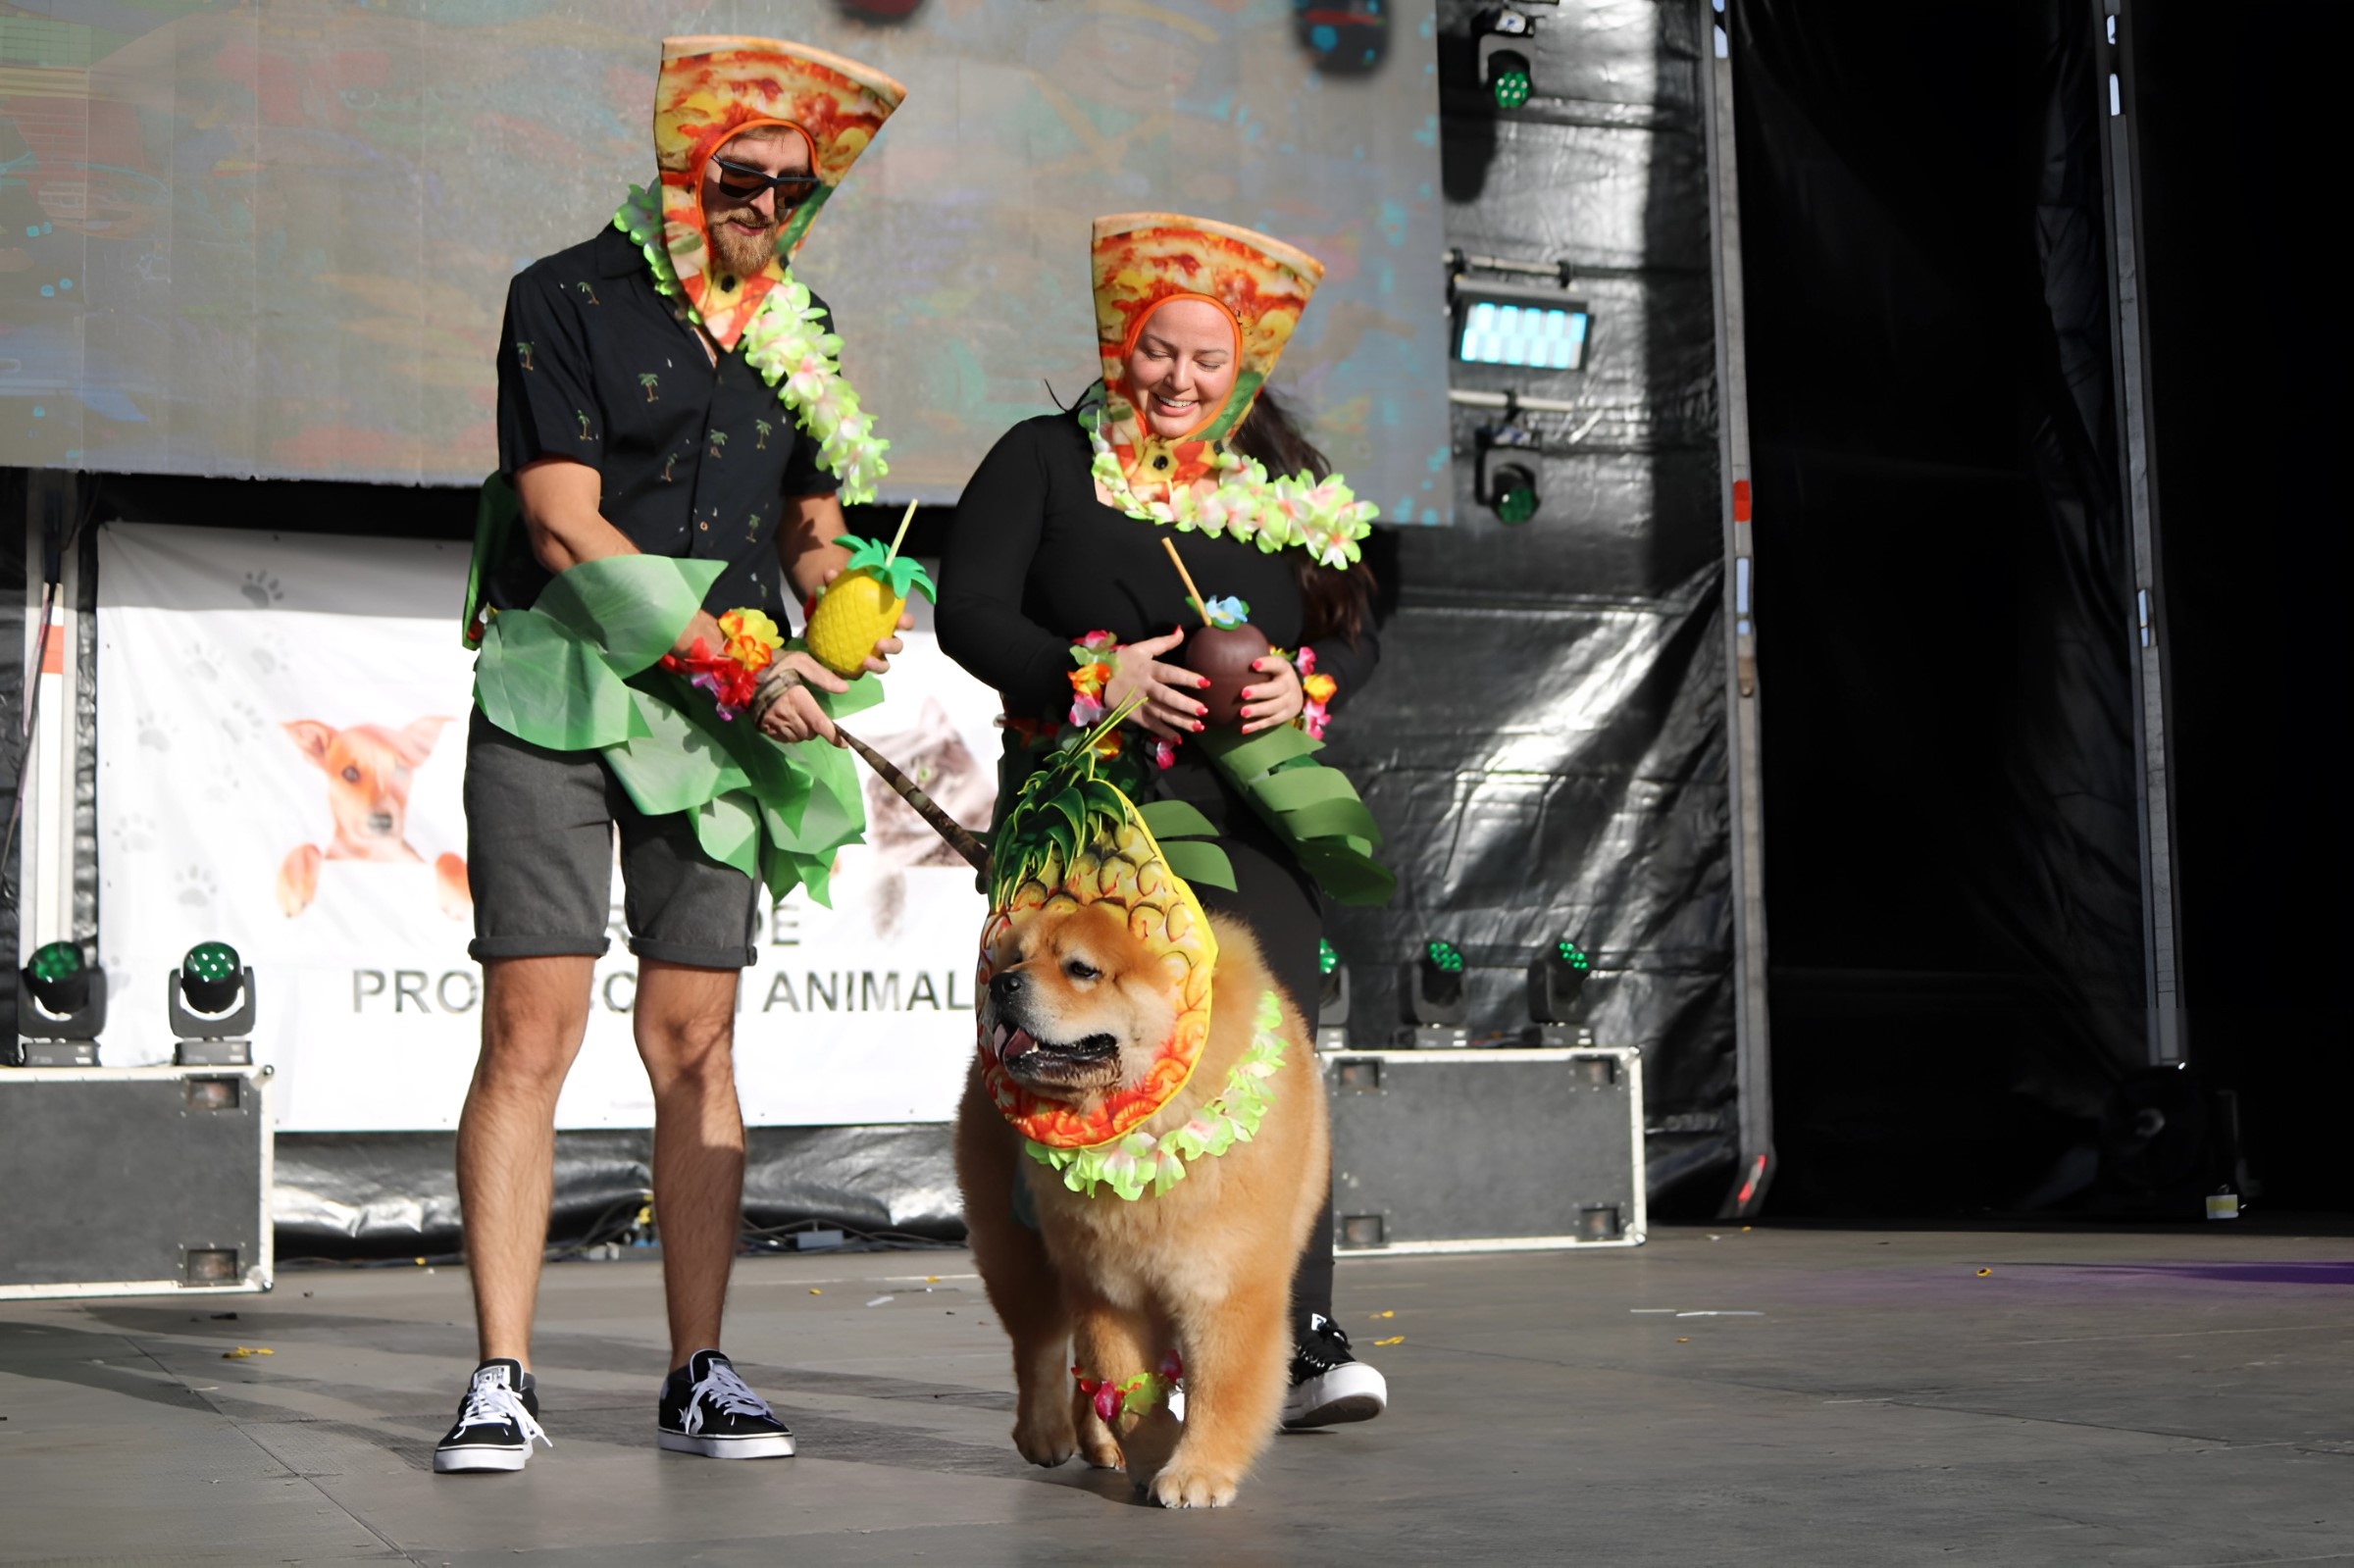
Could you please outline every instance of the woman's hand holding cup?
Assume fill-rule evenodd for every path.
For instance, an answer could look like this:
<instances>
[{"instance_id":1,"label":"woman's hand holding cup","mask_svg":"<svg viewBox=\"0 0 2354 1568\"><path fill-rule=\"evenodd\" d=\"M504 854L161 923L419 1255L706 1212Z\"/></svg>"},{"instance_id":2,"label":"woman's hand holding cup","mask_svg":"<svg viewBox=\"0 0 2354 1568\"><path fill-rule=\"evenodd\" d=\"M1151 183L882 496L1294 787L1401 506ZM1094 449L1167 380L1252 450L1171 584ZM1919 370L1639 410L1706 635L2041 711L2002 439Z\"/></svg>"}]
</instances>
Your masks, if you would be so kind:
<instances>
[{"instance_id":1,"label":"woman's hand holding cup","mask_svg":"<svg viewBox=\"0 0 2354 1568\"><path fill-rule=\"evenodd\" d=\"M1106 709L1115 711L1136 696L1145 701L1127 720L1156 735L1173 740L1203 731L1207 708L1192 694L1211 684L1208 679L1177 664L1158 661L1184 641L1185 632L1181 628L1165 635L1119 646L1115 671L1106 685L1102 699Z\"/></svg>"}]
</instances>

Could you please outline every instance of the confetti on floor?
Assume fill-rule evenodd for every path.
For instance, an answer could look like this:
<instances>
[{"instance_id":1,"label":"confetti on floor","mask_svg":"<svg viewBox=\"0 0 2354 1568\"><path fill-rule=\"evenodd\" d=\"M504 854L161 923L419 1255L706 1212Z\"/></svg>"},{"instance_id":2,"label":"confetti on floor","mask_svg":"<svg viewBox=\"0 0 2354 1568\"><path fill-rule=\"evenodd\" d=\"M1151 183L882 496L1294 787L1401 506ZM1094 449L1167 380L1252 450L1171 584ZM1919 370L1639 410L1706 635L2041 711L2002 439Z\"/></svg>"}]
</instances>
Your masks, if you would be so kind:
<instances>
[{"instance_id":1,"label":"confetti on floor","mask_svg":"<svg viewBox=\"0 0 2354 1568\"><path fill-rule=\"evenodd\" d=\"M1383 1320L1395 1318L1395 1310L1386 1310L1380 1312L1369 1314L1369 1318L1373 1320Z\"/></svg>"},{"instance_id":2,"label":"confetti on floor","mask_svg":"<svg viewBox=\"0 0 2354 1568\"><path fill-rule=\"evenodd\" d=\"M222 1359L244 1359L256 1356L270 1356L275 1354L273 1349L266 1347L248 1347L240 1345L222 1354Z\"/></svg>"},{"instance_id":3,"label":"confetti on floor","mask_svg":"<svg viewBox=\"0 0 2354 1568\"><path fill-rule=\"evenodd\" d=\"M1399 1344L1404 1342L1405 1336L1397 1336L1378 1340L1371 1342L1377 1346L1386 1346Z\"/></svg>"}]
</instances>

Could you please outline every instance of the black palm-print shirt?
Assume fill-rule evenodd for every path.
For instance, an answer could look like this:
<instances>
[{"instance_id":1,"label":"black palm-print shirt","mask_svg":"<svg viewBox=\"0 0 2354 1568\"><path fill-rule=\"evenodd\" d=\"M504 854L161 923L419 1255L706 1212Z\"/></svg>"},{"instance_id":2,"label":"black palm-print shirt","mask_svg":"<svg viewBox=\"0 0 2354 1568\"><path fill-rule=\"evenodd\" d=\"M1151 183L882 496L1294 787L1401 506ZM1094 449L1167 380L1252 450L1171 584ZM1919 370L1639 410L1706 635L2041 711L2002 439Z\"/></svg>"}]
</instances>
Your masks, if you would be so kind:
<instances>
[{"instance_id":1,"label":"black palm-print shirt","mask_svg":"<svg viewBox=\"0 0 2354 1568\"><path fill-rule=\"evenodd\" d=\"M545 258L511 281L499 352L497 416L501 471L509 475L543 457L575 460L600 473L603 516L645 553L729 563L704 601L711 613L755 606L787 622L775 533L788 498L834 493L838 482L819 463L817 442L799 431L794 416L744 358L742 342L713 365L697 332L672 301L657 293L642 250L625 234L609 227L591 240ZM489 582L488 602L501 609L531 605L549 579L519 529Z\"/></svg>"}]
</instances>

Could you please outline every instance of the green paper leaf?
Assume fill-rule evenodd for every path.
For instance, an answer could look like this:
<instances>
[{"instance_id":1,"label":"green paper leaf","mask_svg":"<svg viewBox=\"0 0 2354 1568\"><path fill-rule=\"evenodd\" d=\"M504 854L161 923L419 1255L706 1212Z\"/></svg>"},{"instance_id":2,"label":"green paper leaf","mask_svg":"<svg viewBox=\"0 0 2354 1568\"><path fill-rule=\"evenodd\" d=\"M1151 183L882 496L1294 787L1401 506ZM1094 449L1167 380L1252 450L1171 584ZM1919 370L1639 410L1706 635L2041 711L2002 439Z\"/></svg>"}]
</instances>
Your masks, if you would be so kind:
<instances>
[{"instance_id":1,"label":"green paper leaf","mask_svg":"<svg viewBox=\"0 0 2354 1568\"><path fill-rule=\"evenodd\" d=\"M533 607L595 644L616 674L628 678L655 664L672 646L725 568L725 562L634 554L584 562L553 578Z\"/></svg>"},{"instance_id":2,"label":"green paper leaf","mask_svg":"<svg viewBox=\"0 0 2354 1568\"><path fill-rule=\"evenodd\" d=\"M734 790L705 802L694 811L693 822L697 840L705 853L756 881L760 879L760 829L756 806L747 790Z\"/></svg>"},{"instance_id":3,"label":"green paper leaf","mask_svg":"<svg viewBox=\"0 0 2354 1568\"><path fill-rule=\"evenodd\" d=\"M595 648L558 622L535 610L511 610L496 617L486 630L476 667L476 697L486 717L500 729L535 744L557 750L588 749L626 740L634 729L629 692Z\"/></svg>"},{"instance_id":4,"label":"green paper leaf","mask_svg":"<svg viewBox=\"0 0 2354 1568\"><path fill-rule=\"evenodd\" d=\"M1141 819L1155 839L1213 837L1217 835L1217 828L1192 803L1179 799L1165 799L1148 803L1138 808Z\"/></svg>"},{"instance_id":5,"label":"green paper leaf","mask_svg":"<svg viewBox=\"0 0 2354 1568\"><path fill-rule=\"evenodd\" d=\"M1257 797L1271 809L1281 812L1290 812L1311 805L1336 799L1356 800L1357 796L1349 780L1337 770L1324 767L1311 767L1281 770L1266 776L1257 786Z\"/></svg>"},{"instance_id":6,"label":"green paper leaf","mask_svg":"<svg viewBox=\"0 0 2354 1568\"><path fill-rule=\"evenodd\" d=\"M1234 891L1238 890L1236 877L1230 857L1216 844L1194 839L1175 838L1161 840L1163 857L1171 872L1189 884L1198 884Z\"/></svg>"}]
</instances>

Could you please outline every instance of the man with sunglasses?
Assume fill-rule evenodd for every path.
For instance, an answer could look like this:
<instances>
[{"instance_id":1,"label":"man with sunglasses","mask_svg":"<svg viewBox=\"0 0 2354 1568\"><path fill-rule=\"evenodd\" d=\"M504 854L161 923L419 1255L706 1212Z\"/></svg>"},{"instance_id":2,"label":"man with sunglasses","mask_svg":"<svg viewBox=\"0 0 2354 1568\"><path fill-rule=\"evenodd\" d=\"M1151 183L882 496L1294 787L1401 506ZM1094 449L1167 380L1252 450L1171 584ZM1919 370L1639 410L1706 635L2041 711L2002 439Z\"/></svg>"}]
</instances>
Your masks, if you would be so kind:
<instances>
[{"instance_id":1,"label":"man with sunglasses","mask_svg":"<svg viewBox=\"0 0 2354 1568\"><path fill-rule=\"evenodd\" d=\"M843 499L871 500L882 450L842 375L830 315L788 266L812 218L904 94L897 83L851 62L774 39L691 37L665 40L653 123L659 177L592 239L536 263L512 279L498 360L499 479L512 489L520 527L487 524L478 539L468 636L506 646L485 630L498 612L530 607L559 572L613 555L658 554L718 565L716 580L673 650L727 646L716 617L748 608L783 622L842 567ZM584 1037L594 963L606 951L615 835L619 836L629 945L638 962L632 1027L652 1087L654 1211L661 1239L671 1349L656 1408L660 1448L726 1459L791 1455L793 1436L719 1351L722 1309L740 1227L743 1138L731 1054L738 976L749 961L759 884L704 847L696 807L634 798L638 747L691 744L697 714L628 742L633 766L619 774L603 749L558 750L521 734L541 721L507 705L495 724L479 705L471 720L465 791L477 936L469 950L485 969L484 1040L459 1130L456 1163L482 1358L434 1464L436 1472L520 1471L542 1433L529 1341L550 1208L555 1102ZM839 739L812 689L847 686L804 653L785 652L770 666L751 709L734 720L786 744ZM757 815L757 863L781 896L777 867L818 862L857 830L852 812ZM900 642L880 640L866 668L880 672ZM818 764L787 749L786 768L813 778Z\"/></svg>"}]
</instances>

